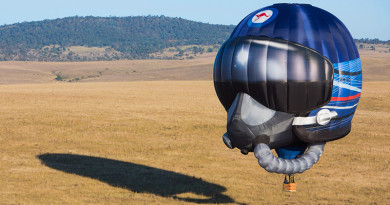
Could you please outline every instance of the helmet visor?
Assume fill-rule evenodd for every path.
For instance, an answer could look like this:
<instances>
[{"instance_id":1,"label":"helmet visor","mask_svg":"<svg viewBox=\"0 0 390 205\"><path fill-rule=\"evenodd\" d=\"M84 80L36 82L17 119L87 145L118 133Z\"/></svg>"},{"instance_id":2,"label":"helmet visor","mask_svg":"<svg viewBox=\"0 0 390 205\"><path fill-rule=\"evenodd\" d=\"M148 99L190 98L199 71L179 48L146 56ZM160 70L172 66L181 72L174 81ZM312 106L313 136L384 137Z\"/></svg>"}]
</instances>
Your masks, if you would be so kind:
<instances>
[{"instance_id":1,"label":"helmet visor","mask_svg":"<svg viewBox=\"0 0 390 205\"><path fill-rule=\"evenodd\" d=\"M333 81L333 68L332 64L328 59L312 49L297 43L275 38L248 36L230 39L223 44L217 55L214 67L214 83L216 92L225 109L228 110L239 92L247 93L258 102L272 110L295 114L309 112L326 104L331 100Z\"/></svg>"}]
</instances>

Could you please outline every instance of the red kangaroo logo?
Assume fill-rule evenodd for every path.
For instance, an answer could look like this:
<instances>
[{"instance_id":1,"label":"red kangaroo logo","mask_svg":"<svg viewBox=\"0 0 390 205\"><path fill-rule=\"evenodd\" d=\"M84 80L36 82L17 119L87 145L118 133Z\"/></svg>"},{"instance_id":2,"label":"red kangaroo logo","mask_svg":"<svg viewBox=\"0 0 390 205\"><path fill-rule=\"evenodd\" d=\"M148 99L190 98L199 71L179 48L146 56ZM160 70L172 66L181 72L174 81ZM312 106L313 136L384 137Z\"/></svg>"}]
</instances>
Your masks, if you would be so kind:
<instances>
[{"instance_id":1,"label":"red kangaroo logo","mask_svg":"<svg viewBox=\"0 0 390 205\"><path fill-rule=\"evenodd\" d=\"M255 21L259 19L264 16L266 17L270 17L267 15L265 14L267 13L260 13L262 14L258 14L256 15L257 19Z\"/></svg>"}]
</instances>

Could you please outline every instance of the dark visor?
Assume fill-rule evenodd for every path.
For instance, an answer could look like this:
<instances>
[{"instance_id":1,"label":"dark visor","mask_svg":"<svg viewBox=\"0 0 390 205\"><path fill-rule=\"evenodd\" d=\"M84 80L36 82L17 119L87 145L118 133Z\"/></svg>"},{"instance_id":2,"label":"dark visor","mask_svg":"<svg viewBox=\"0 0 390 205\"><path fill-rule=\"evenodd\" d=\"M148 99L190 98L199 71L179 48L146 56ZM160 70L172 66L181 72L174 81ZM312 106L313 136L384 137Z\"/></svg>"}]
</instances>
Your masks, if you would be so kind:
<instances>
[{"instance_id":1,"label":"dark visor","mask_svg":"<svg viewBox=\"0 0 390 205\"><path fill-rule=\"evenodd\" d=\"M275 38L248 36L250 37L239 37L227 40L218 52L214 66L214 83L217 95L227 111L239 92L246 93L263 105L273 110L289 113L296 114L308 112L327 104L330 100L332 92L333 78L333 67L331 63L328 59L312 49L296 43Z\"/></svg>"}]
</instances>

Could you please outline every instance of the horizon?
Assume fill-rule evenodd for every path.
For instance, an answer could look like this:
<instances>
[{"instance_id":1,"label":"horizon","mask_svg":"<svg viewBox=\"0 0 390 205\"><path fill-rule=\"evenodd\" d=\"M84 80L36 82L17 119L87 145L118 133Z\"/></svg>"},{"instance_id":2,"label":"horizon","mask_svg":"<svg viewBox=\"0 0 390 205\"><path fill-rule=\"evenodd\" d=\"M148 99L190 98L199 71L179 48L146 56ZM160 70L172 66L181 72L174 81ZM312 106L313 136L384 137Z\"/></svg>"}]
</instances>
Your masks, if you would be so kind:
<instances>
[{"instance_id":1,"label":"horizon","mask_svg":"<svg viewBox=\"0 0 390 205\"><path fill-rule=\"evenodd\" d=\"M136 17L149 17L147 16L155 17L159 17L176 18L180 18L186 20L202 23L213 25L236 26L237 25L229 24L216 24L188 19L181 17L175 17L163 15L145 15L127 16L98 16L88 15L84 16L77 15L73 16L69 16L56 18L50 19L45 19L41 20L31 21L18 22L10 24L6 24L0 25L0 27L3 27L18 24L36 22L47 21L61 19L77 17L83 18L87 17L106 18L117 18ZM358 40L363 39L370 39L372 40L377 39L381 41L390 41L390 39L388 40L381 39L376 37L371 38L367 37L363 37L361 38L353 38Z\"/></svg>"},{"instance_id":2,"label":"horizon","mask_svg":"<svg viewBox=\"0 0 390 205\"><path fill-rule=\"evenodd\" d=\"M278 1L259 1L251 0L247 1L243 4L238 2L217 0L212 2L203 0L192 2L183 2L179 0L172 0L164 1L158 0L140 1L134 1L114 0L110 2L99 0L94 1L90 0L81 1L71 0L64 2L56 2L45 0L39 0L32 2L24 0L2 3L3 11L0 15L0 24L4 26L18 23L39 21L78 16L83 17L89 16L100 17L105 17L152 16L157 16L176 17L198 22L223 25L236 25L248 14L256 10L280 2ZM308 0L292 1L288 0L282 3L307 3L325 10L333 14L341 20L349 30L355 39L367 38L372 39L378 38L383 41L390 40L390 25L385 21L390 18L390 13L386 11L390 8L390 1L382 0L378 0L374 2L369 2L362 0L358 0L354 1L350 0L344 1L331 0L324 2L311 2ZM375 15L366 15L371 13Z\"/></svg>"}]
</instances>

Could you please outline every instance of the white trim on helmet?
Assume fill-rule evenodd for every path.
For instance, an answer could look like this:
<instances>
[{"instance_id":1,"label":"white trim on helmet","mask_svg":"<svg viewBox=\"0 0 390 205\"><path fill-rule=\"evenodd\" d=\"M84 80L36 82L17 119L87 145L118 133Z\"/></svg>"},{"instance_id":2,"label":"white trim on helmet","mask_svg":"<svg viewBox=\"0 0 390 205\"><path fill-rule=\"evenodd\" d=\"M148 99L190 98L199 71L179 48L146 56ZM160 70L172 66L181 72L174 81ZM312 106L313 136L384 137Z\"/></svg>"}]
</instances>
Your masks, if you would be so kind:
<instances>
[{"instance_id":1,"label":"white trim on helmet","mask_svg":"<svg viewBox=\"0 0 390 205\"><path fill-rule=\"evenodd\" d=\"M349 106L324 106L321 108L336 109L350 109L355 107L359 104L357 102L355 105Z\"/></svg>"},{"instance_id":2,"label":"white trim on helmet","mask_svg":"<svg viewBox=\"0 0 390 205\"><path fill-rule=\"evenodd\" d=\"M294 119L292 125L312 125L314 124L325 125L329 123L331 119L332 119L338 116L337 112L333 111L332 112L327 109L323 109L319 111L316 116L304 117L294 117Z\"/></svg>"}]
</instances>

